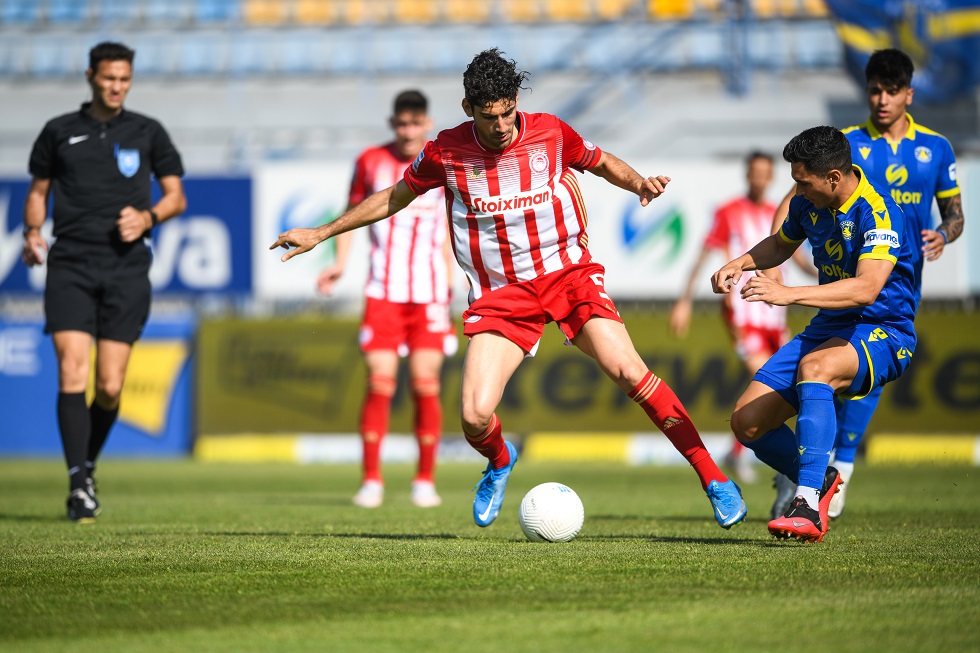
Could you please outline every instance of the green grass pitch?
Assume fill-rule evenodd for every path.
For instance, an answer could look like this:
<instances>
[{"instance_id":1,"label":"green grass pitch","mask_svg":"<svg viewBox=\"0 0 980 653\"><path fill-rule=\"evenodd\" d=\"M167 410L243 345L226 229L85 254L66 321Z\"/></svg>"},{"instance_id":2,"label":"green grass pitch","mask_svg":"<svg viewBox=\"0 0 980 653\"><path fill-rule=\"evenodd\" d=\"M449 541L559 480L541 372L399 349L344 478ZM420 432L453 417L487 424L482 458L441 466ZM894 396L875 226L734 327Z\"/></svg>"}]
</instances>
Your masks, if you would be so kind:
<instances>
[{"instance_id":1,"label":"green grass pitch","mask_svg":"<svg viewBox=\"0 0 980 653\"><path fill-rule=\"evenodd\" d=\"M447 463L439 469L440 508L425 510L412 507L407 494L412 470L407 464L386 467L387 495L384 507L369 512L349 504L360 474L355 466L225 465L178 462L141 462L109 459L98 472L104 512L96 525L73 525L64 518L66 479L61 462L0 460L0 648L4 651L162 651L412 651L465 653L527 651L855 651L977 651L980 608L980 473L973 467L859 467L845 513L820 545L773 541L765 529L772 493L768 481L745 487L749 519L729 532L717 527L695 477L689 469L589 464L517 464L500 519L486 530L472 524L470 487L480 478L480 466ZM587 518L581 535L569 544L533 544L524 540L516 520L520 498L532 486L552 479L571 485L583 499Z\"/></svg>"}]
</instances>

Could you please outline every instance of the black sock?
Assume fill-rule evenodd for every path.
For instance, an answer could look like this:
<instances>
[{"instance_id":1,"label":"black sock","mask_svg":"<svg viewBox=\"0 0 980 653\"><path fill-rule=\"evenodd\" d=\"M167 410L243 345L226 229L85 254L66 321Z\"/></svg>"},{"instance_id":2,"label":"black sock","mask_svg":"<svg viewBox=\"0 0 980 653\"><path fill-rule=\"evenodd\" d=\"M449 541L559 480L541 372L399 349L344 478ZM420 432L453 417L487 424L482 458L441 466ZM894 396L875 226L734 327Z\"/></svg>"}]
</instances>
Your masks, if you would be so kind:
<instances>
[{"instance_id":1,"label":"black sock","mask_svg":"<svg viewBox=\"0 0 980 653\"><path fill-rule=\"evenodd\" d=\"M118 405L110 410L105 409L94 402L89 409L90 416L91 432L88 445L86 462L89 467L87 474L91 476L97 459L107 439L110 430L116 420L119 410Z\"/></svg>"},{"instance_id":2,"label":"black sock","mask_svg":"<svg viewBox=\"0 0 980 653\"><path fill-rule=\"evenodd\" d=\"M58 420L65 457L69 473L71 490L84 488L86 475L85 461L89 443L91 428L90 420L84 392L78 393L62 393L58 393L57 408Z\"/></svg>"}]
</instances>

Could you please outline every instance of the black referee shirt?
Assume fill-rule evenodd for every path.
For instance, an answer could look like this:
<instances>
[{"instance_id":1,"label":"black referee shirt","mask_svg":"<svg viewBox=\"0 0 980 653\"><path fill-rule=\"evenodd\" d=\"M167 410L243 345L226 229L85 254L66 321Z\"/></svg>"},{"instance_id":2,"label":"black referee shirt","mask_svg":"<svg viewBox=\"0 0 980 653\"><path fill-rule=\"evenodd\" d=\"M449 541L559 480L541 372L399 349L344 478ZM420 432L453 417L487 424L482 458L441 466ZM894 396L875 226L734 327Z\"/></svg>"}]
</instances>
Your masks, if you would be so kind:
<instances>
[{"instance_id":1,"label":"black referee shirt","mask_svg":"<svg viewBox=\"0 0 980 653\"><path fill-rule=\"evenodd\" d=\"M158 178L184 174L180 156L161 124L152 118L125 110L104 124L87 113L89 103L84 103L78 111L57 117L47 123L34 144L28 169L33 177L52 180L54 236L75 241L110 244L120 242L116 222L123 207L130 206L142 211L151 208L151 173Z\"/></svg>"}]
</instances>

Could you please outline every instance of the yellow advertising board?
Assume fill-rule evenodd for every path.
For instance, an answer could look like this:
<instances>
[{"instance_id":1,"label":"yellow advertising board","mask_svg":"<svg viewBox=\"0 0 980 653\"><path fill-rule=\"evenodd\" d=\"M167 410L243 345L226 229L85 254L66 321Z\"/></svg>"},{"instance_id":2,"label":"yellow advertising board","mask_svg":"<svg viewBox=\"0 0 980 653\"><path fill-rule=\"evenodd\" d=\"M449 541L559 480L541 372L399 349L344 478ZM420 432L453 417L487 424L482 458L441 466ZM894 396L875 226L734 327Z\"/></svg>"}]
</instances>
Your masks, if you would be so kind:
<instances>
[{"instance_id":1,"label":"yellow advertising board","mask_svg":"<svg viewBox=\"0 0 980 653\"><path fill-rule=\"evenodd\" d=\"M321 315L264 320L226 319L204 321L199 328L197 402L198 433L356 433L366 375L357 343L357 320ZM871 428L892 433L972 433L980 431L980 344L974 334L980 331L980 314L924 309L917 319L919 342L912 365L903 378L886 388ZM564 346L561 331L549 325L536 356L523 363L508 386L498 411L506 432L634 433L653 430L645 415L599 369L593 361L573 347ZM750 380L732 351L718 312L712 305L696 314L689 336L682 341L669 336L665 311L631 310L622 313L638 352L656 374L665 379L686 405L700 431L727 433L731 408ZM445 432L458 434L458 399L463 350L445 363L443 400ZM407 433L412 431L411 404L403 371L393 406L391 431ZM790 313L793 328L803 328L811 313Z\"/></svg>"}]
</instances>

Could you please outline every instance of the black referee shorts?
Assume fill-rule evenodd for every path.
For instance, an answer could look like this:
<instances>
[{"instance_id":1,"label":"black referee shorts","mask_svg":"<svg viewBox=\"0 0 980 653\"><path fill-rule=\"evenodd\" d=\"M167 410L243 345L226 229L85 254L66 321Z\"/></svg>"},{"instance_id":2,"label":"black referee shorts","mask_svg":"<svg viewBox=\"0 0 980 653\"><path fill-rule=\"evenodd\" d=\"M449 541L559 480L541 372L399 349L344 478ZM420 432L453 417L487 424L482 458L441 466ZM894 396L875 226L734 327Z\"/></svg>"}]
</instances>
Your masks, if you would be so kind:
<instances>
[{"instance_id":1,"label":"black referee shorts","mask_svg":"<svg viewBox=\"0 0 980 653\"><path fill-rule=\"evenodd\" d=\"M52 246L48 256L45 295L46 334L68 330L88 332L97 339L106 339L132 344L140 337L149 313L151 297L151 287L148 274L152 258L150 251L142 241L126 246L96 245L60 240Z\"/></svg>"}]
</instances>

